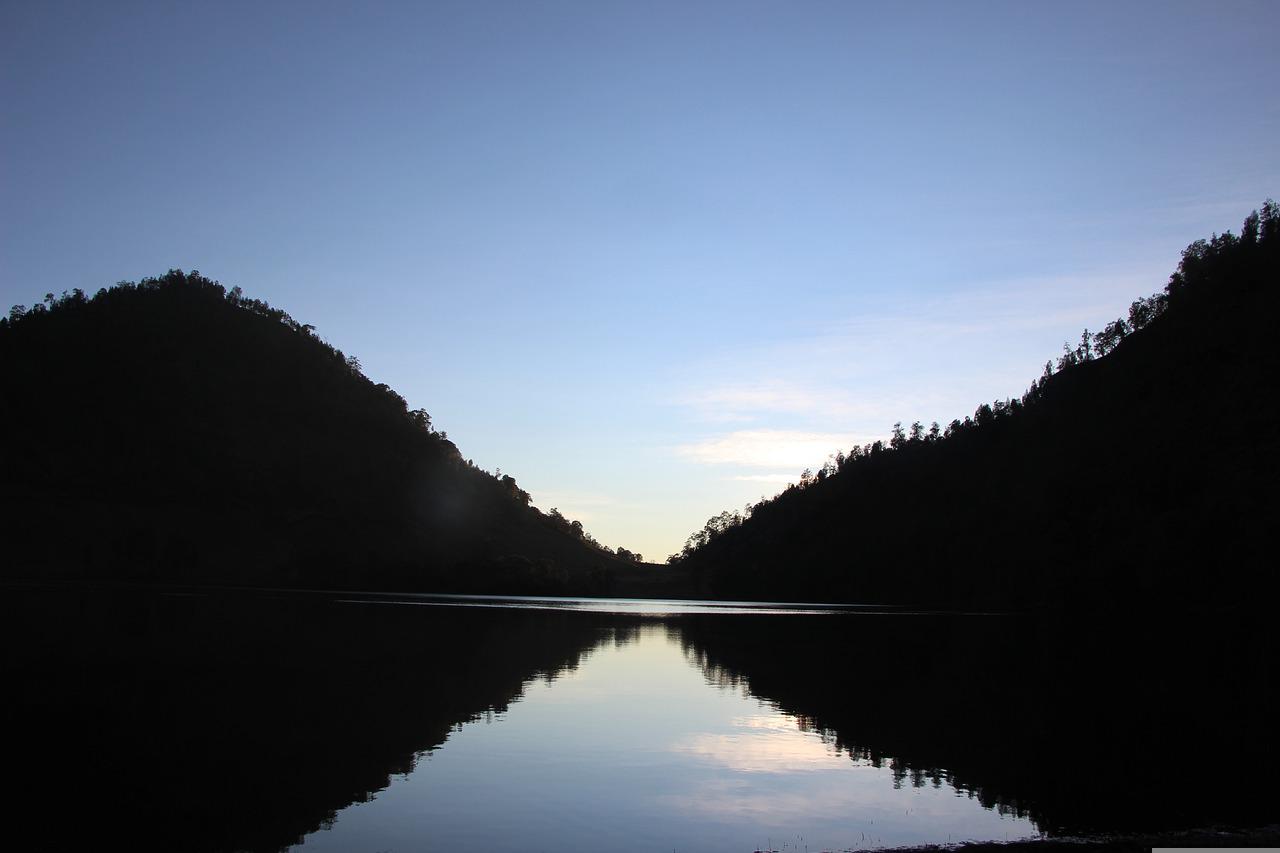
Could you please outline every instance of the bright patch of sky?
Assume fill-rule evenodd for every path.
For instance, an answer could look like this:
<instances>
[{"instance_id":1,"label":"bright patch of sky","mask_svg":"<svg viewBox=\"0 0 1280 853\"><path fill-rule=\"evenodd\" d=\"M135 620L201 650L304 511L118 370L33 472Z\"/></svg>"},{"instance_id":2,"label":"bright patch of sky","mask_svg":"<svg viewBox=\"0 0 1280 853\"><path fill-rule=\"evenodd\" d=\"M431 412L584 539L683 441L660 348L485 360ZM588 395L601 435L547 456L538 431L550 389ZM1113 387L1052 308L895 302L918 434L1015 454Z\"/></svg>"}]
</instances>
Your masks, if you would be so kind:
<instances>
[{"instance_id":1,"label":"bright patch of sky","mask_svg":"<svg viewBox=\"0 0 1280 853\"><path fill-rule=\"evenodd\" d=\"M1278 4L1265 2L1025 4L711 3L153 4L0 4L0 300L30 305L49 292L193 268L287 310L430 414L478 465L512 474L540 505L582 520L599 540L663 559L710 515L771 494L833 451L886 436L892 423L960 418L984 401L1020 394L1064 342L1123 313L1131 300L1161 287L1188 241L1231 228L1280 186Z\"/></svg>"}]
</instances>

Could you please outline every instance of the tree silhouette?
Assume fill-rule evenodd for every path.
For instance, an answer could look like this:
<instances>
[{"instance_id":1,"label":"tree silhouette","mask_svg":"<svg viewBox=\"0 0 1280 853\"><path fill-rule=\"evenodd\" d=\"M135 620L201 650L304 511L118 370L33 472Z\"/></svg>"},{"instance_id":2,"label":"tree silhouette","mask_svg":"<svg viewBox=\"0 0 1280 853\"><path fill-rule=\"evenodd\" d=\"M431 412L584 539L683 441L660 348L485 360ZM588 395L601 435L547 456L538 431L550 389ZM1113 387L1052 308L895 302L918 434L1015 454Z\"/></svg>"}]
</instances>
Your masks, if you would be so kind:
<instances>
[{"instance_id":1,"label":"tree silhouette","mask_svg":"<svg viewBox=\"0 0 1280 853\"><path fill-rule=\"evenodd\" d=\"M287 313L199 275L175 270L160 278L121 283L87 298L80 290L47 296L31 311L16 305L0 323L0 360L6 375L6 416L0 419L0 439L13 451L0 460L0 502L14 535L6 560L6 576L101 578L305 586L488 591L604 591L614 570L625 565L575 523L538 512L513 477L491 475L465 460L424 408L411 410L396 391L363 375L359 359L333 347Z\"/></svg>"},{"instance_id":2,"label":"tree silhouette","mask_svg":"<svg viewBox=\"0 0 1280 853\"><path fill-rule=\"evenodd\" d=\"M699 580L702 594L780 599L968 603L1002 606L1103 606L1118 602L1246 600L1264 583L1256 567L1269 563L1274 547L1270 520L1278 510L1269 472L1279 471L1276 399L1266 391L1280 367L1271 327L1280 276L1280 208L1270 200L1246 219L1240 237L1226 233L1188 245L1163 292L1135 300L1127 313L1064 349L1021 397L980 404L971 418L953 420L943 429L894 423L889 441L854 448L821 477L802 474L800 484L756 505L750 518L732 526L709 525L690 538L678 560Z\"/></svg>"}]
</instances>

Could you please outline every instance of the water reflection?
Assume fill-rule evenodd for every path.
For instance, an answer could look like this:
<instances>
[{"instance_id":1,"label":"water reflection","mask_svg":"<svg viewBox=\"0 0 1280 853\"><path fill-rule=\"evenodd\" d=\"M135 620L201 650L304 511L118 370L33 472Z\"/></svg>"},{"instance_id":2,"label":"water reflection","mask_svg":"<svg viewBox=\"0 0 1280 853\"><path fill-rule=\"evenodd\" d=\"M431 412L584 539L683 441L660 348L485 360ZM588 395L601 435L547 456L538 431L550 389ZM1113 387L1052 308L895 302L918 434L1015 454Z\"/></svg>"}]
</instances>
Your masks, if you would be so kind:
<instances>
[{"instance_id":1,"label":"water reflection","mask_svg":"<svg viewBox=\"0 0 1280 853\"><path fill-rule=\"evenodd\" d=\"M530 610L567 610L624 616L656 617L661 618L701 614L734 615L833 615L857 613L903 613L907 612L883 605L845 605L670 599L628 599L514 596L350 593L337 595L337 602L349 604L375 604L408 606L484 608Z\"/></svg>"},{"instance_id":2,"label":"water reflection","mask_svg":"<svg viewBox=\"0 0 1280 853\"><path fill-rule=\"evenodd\" d=\"M1160 831L1201 826L1263 826L1273 821L1278 782L1269 772L1227 778L1201 757L1208 753L1249 755L1254 767L1271 768L1280 754L1272 718L1277 709L1275 634L1261 613L1204 613L1076 620L1068 616L988 619L939 614L925 618L776 620L745 616L729 620L693 615L679 620L679 641L710 683L751 693L797 719L806 730L824 732L849 759L887 769L899 790L949 787L999 814L1030 817L1041 829L1054 834Z\"/></svg>"},{"instance_id":3,"label":"water reflection","mask_svg":"<svg viewBox=\"0 0 1280 853\"><path fill-rule=\"evenodd\" d=\"M787 844L798 850L1016 837L1042 830L1065 833L1272 821L1276 784L1264 772L1226 782L1197 767L1197 749L1243 756L1268 769L1276 758L1274 639L1267 624L1238 618L1126 626L918 615L796 613L797 609L651 601L619 614L616 603L484 601L482 606L381 596L27 590L0 598L4 678L11 699L2 712L11 776L27 783L6 807L60 850L120 841L132 849L237 850L441 849L686 849L743 851Z\"/></svg>"},{"instance_id":4,"label":"water reflection","mask_svg":"<svg viewBox=\"0 0 1280 853\"><path fill-rule=\"evenodd\" d=\"M712 762L734 772L758 772L781 773L820 770L846 766L847 760L834 750L830 739L810 736L800 720L783 713L745 715L729 721L730 733L695 733L672 747L674 751Z\"/></svg>"},{"instance_id":5,"label":"water reflection","mask_svg":"<svg viewBox=\"0 0 1280 853\"><path fill-rule=\"evenodd\" d=\"M347 607L311 597L216 593L173 597L132 590L8 590L0 600L0 653L8 700L1 709L9 778L25 780L6 805L18 835L37 838L49 849L97 848L117 843L132 850L279 850L334 820L339 810L362 800L429 763L431 752L467 725L503 716L531 682L546 683L574 669L603 636L600 621L571 614L446 610L424 620L422 611Z\"/></svg>"},{"instance_id":6,"label":"water reflection","mask_svg":"<svg viewBox=\"0 0 1280 853\"><path fill-rule=\"evenodd\" d=\"M432 846L448 850L571 849L748 851L785 839L804 839L816 850L972 838L1020 837L1036 832L1030 821L989 811L949 789L895 790L892 769L849 760L830 736L731 685L709 689L704 672L681 646L678 628L644 623L610 632L572 671L562 672L553 684L529 684L520 702L491 727L463 727L410 778L394 783L374 801L343 811L331 831L315 833L296 849L302 852L420 847L426 832Z\"/></svg>"}]
</instances>

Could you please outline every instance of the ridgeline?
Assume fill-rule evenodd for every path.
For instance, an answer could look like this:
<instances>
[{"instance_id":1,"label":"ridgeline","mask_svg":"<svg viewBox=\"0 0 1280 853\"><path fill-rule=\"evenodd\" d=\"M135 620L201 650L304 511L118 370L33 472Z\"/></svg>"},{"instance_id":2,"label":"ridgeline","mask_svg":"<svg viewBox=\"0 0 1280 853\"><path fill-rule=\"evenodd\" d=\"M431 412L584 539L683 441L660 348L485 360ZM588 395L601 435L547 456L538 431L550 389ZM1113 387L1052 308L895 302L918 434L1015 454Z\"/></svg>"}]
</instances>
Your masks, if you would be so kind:
<instances>
[{"instance_id":1,"label":"ridgeline","mask_svg":"<svg viewBox=\"0 0 1280 853\"><path fill-rule=\"evenodd\" d=\"M1274 332L1280 288L1280 209L1270 201L1246 220L1240 236L1229 233L1189 245L1163 292L1135 301L1128 315L1069 348L1022 397L980 406L974 416L945 427L895 426L893 439L836 455L823 469L743 514L723 513L707 522L670 561L689 570L703 595L742 598L1016 608L1127 606L1139 603L1211 606L1269 602L1277 528L1277 346Z\"/></svg>"},{"instance_id":2,"label":"ridgeline","mask_svg":"<svg viewBox=\"0 0 1280 853\"><path fill-rule=\"evenodd\" d=\"M398 393L363 376L357 360L332 347L285 313L194 273L173 271L161 278L117 285L89 297L75 290L31 308L16 306L0 324L4 416L0 420L0 516L5 522L5 579L58 579L500 593L600 593L612 591L617 575L635 574L638 562L624 549L621 558L555 511L543 515L511 476L496 477L472 465L423 410L410 411Z\"/></svg>"},{"instance_id":3,"label":"ridgeline","mask_svg":"<svg viewBox=\"0 0 1280 853\"><path fill-rule=\"evenodd\" d=\"M661 571L625 549L607 549L558 512L541 513L512 477L491 475L467 461L431 419L287 314L192 272L118 285L89 297L77 290L0 319L0 362L4 367L0 508L6 545L4 579L58 579L507 594L632 594L1012 608L1256 603L1270 580L1277 508L1277 403L1271 388L1279 366L1271 328L1280 284L1280 208L1269 200L1241 229L1190 245L1164 291L1133 302L1129 314L1068 348L1020 398L998 401L946 426L895 425L893 438L836 454L821 470L747 512L715 515Z\"/></svg>"}]
</instances>

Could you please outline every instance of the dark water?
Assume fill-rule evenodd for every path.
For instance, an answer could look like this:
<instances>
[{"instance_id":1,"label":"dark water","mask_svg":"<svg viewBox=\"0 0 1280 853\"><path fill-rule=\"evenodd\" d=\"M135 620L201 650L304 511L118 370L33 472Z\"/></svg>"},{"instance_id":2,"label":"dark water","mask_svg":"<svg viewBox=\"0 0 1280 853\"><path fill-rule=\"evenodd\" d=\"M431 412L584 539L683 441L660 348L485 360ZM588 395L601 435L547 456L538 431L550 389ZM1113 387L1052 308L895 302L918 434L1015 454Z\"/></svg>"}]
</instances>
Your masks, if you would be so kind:
<instances>
[{"instance_id":1,"label":"dark water","mask_svg":"<svg viewBox=\"0 0 1280 853\"><path fill-rule=\"evenodd\" d=\"M19 790L8 802L20 830L48 849L75 849L120 838L136 849L219 850L847 850L889 845L1275 822L1275 648L1269 624L1238 613L1079 621L744 603L450 598L127 590L13 589L5 597L6 756Z\"/></svg>"}]
</instances>

